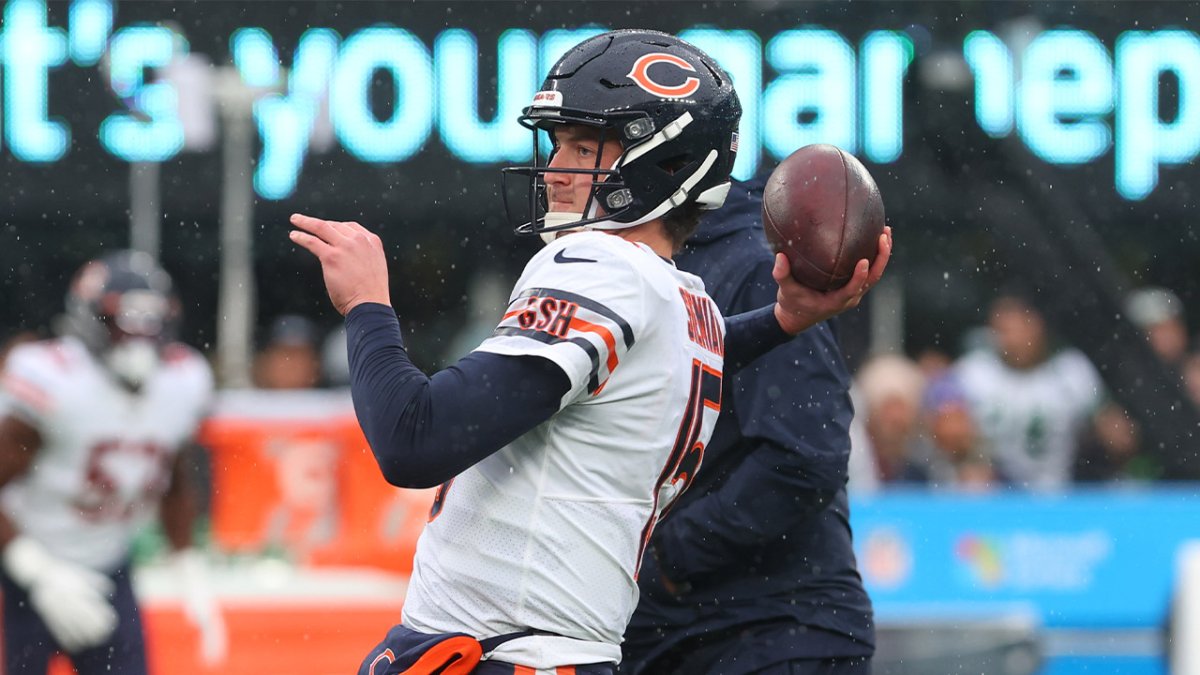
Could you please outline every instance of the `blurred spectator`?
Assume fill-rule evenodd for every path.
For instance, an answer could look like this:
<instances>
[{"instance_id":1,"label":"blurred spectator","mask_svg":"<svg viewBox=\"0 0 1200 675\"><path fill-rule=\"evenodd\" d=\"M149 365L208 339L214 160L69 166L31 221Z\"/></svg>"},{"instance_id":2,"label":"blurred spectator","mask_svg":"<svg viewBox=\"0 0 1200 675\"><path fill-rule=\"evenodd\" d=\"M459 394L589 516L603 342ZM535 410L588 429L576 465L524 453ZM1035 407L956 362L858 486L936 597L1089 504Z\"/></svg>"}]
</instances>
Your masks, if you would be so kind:
<instances>
[{"instance_id":1,"label":"blurred spectator","mask_svg":"<svg viewBox=\"0 0 1200 675\"><path fill-rule=\"evenodd\" d=\"M1079 455L1075 467L1075 480L1083 482L1106 482L1136 480L1150 480L1158 477L1160 473L1159 467L1151 458L1139 453L1140 443L1140 432L1136 423L1123 408L1111 402L1103 405L1096 413L1091 428L1081 441Z\"/></svg>"},{"instance_id":2,"label":"blurred spectator","mask_svg":"<svg viewBox=\"0 0 1200 675\"><path fill-rule=\"evenodd\" d=\"M1081 435L1100 401L1102 385L1097 371L1084 354L1075 348L1053 348L1042 315L1024 299L1012 294L999 296L991 305L988 329L989 347L972 351L959 359L954 368L997 471L1017 486L1052 490L1069 482Z\"/></svg>"},{"instance_id":3,"label":"blurred spectator","mask_svg":"<svg viewBox=\"0 0 1200 675\"><path fill-rule=\"evenodd\" d=\"M1188 394L1196 405L1200 406L1200 353L1189 354L1183 361L1182 373L1186 390Z\"/></svg>"},{"instance_id":4,"label":"blurred spectator","mask_svg":"<svg viewBox=\"0 0 1200 675\"><path fill-rule=\"evenodd\" d=\"M350 382L350 372L345 329L344 324L336 327L325 337L321 351L321 359L322 373L325 385L331 387L348 387Z\"/></svg>"},{"instance_id":5,"label":"blurred spectator","mask_svg":"<svg viewBox=\"0 0 1200 675\"><path fill-rule=\"evenodd\" d=\"M1157 355L1166 363L1178 368L1182 366L1188 347L1188 335L1184 317L1182 303L1176 294L1166 288L1148 286L1132 291L1126 298L1126 311L1130 320L1145 332L1148 342Z\"/></svg>"},{"instance_id":6,"label":"blurred spectator","mask_svg":"<svg viewBox=\"0 0 1200 675\"><path fill-rule=\"evenodd\" d=\"M317 332L311 320L299 315L282 315L273 321L265 347L256 356L254 366L254 386L265 389L299 389L316 387L321 373L320 359L317 349Z\"/></svg>"},{"instance_id":7,"label":"blurred spectator","mask_svg":"<svg viewBox=\"0 0 1200 675\"><path fill-rule=\"evenodd\" d=\"M972 414L964 391L952 373L946 373L930 379L925 391L923 420L926 428L927 457L929 462L928 473L931 485L971 491L981 491L989 489L996 483L997 477L982 443L977 424Z\"/></svg>"},{"instance_id":8,"label":"blurred spectator","mask_svg":"<svg viewBox=\"0 0 1200 675\"><path fill-rule=\"evenodd\" d=\"M858 373L851 391L856 412L851 428L850 488L857 491L870 491L883 485L895 483L924 483L929 479L926 470L914 453L919 444L921 403L925 386L925 378L919 367L909 359L899 355L885 354L870 358Z\"/></svg>"},{"instance_id":9,"label":"blurred spectator","mask_svg":"<svg viewBox=\"0 0 1200 675\"><path fill-rule=\"evenodd\" d=\"M953 360L951 356L940 348L933 346L929 346L919 352L916 357L916 363L929 382L941 377L952 366Z\"/></svg>"}]
</instances>

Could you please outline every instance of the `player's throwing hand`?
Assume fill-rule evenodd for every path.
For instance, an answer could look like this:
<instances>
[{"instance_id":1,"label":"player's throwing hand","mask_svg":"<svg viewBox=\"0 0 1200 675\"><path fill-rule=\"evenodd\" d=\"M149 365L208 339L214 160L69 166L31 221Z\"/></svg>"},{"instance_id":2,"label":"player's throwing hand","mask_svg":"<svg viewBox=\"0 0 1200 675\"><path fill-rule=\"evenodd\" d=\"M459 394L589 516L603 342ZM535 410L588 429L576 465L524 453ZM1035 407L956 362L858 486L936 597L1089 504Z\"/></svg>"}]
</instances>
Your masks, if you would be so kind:
<instances>
[{"instance_id":1,"label":"player's throwing hand","mask_svg":"<svg viewBox=\"0 0 1200 675\"><path fill-rule=\"evenodd\" d=\"M357 305L370 302L390 305L390 297L386 256L380 238L357 223L324 220L300 214L292 214L290 223L297 228L289 233L290 239L316 256L320 261L328 294L336 310L344 316Z\"/></svg>"},{"instance_id":2,"label":"player's throwing hand","mask_svg":"<svg viewBox=\"0 0 1200 675\"><path fill-rule=\"evenodd\" d=\"M786 256L782 253L777 253L772 275L780 287L774 314L785 332L795 335L820 322L858 305L867 291L881 280L892 252L892 232L890 227L886 227L880 237L877 256L873 264L865 259L859 260L849 282L843 287L828 291L819 291L801 284L792 277Z\"/></svg>"}]
</instances>

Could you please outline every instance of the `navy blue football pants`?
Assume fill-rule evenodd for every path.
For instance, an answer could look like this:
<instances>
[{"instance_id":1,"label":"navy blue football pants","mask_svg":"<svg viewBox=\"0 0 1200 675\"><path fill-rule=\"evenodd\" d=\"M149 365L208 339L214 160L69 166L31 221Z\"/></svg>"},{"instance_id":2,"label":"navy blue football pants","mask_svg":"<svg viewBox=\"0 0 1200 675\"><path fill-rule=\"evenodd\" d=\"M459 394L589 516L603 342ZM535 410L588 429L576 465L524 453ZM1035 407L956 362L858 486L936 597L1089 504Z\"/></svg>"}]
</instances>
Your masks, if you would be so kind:
<instances>
[{"instance_id":1,"label":"navy blue football pants","mask_svg":"<svg viewBox=\"0 0 1200 675\"><path fill-rule=\"evenodd\" d=\"M128 565L124 565L111 576L115 586L114 594L110 599L119 617L118 625L112 637L107 643L68 655L79 675L147 675L144 636L140 616L133 592ZM58 645L31 605L26 592L0 571L0 588L3 594L3 615L4 661L7 675L45 675L51 658L57 653L66 653Z\"/></svg>"}]
</instances>

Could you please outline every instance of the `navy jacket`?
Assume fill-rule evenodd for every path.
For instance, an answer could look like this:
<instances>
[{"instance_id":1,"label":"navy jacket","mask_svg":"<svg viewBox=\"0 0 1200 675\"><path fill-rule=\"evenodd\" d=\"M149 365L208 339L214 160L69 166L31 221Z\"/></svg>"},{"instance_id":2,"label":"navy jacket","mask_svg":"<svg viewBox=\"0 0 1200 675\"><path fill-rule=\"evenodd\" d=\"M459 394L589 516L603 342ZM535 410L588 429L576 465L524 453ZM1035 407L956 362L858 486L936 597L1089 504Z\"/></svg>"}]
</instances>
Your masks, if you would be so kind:
<instances>
[{"instance_id":1,"label":"navy jacket","mask_svg":"<svg viewBox=\"0 0 1200 675\"><path fill-rule=\"evenodd\" d=\"M690 636L719 632L744 624L784 619L824 630L801 632L788 648L794 656L829 657L871 654L874 642L873 610L858 573L851 541L846 488L852 409L849 393L850 378L832 321L817 325L725 379L721 415L695 481L657 528L639 578L642 599L626 634L624 672L638 673L642 665ZM778 288L770 275L773 259L762 234L760 210L763 178L747 183L735 183L724 208L706 217L675 261L680 268L699 275L726 316L773 302ZM666 592L659 579L659 564L671 580L691 586L680 598Z\"/></svg>"}]
</instances>

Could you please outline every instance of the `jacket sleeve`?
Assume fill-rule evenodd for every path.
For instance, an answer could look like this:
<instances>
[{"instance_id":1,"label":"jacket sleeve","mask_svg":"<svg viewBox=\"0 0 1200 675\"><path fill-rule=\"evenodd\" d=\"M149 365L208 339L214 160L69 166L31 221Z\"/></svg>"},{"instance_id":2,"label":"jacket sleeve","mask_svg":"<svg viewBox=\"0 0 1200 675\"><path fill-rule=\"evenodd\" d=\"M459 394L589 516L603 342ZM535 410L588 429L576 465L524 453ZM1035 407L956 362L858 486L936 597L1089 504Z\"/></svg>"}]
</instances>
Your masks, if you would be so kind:
<instances>
[{"instance_id":1,"label":"jacket sleeve","mask_svg":"<svg viewBox=\"0 0 1200 675\"><path fill-rule=\"evenodd\" d=\"M823 322L749 364L728 380L725 396L732 402L722 413L722 424L733 424L742 441L737 446L742 456L723 484L701 497L682 504L658 526L653 547L667 577L679 582L741 563L745 551L802 528L803 522L823 510L845 485L850 447L849 426L854 412L849 397L850 378L831 322ZM742 287L734 308L761 305L773 298L774 286L769 265L757 267Z\"/></svg>"},{"instance_id":2,"label":"jacket sleeve","mask_svg":"<svg viewBox=\"0 0 1200 675\"><path fill-rule=\"evenodd\" d=\"M359 422L386 481L400 487L430 487L445 482L553 416L571 385L566 374L554 361L538 356L514 356L475 352L429 378L411 362L404 347L397 317L389 306L371 303L353 308L346 319L352 397Z\"/></svg>"}]
</instances>

